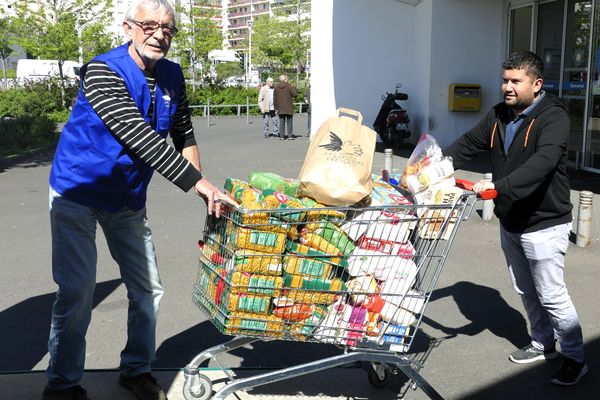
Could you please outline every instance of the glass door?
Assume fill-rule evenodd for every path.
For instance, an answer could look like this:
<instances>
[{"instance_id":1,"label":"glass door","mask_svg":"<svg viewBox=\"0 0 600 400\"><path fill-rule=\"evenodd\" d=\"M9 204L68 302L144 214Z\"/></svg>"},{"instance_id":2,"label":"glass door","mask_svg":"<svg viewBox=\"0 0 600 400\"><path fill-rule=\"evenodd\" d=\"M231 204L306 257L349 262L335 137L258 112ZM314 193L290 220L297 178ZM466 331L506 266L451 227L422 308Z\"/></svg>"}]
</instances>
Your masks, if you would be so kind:
<instances>
[{"instance_id":1,"label":"glass door","mask_svg":"<svg viewBox=\"0 0 600 400\"><path fill-rule=\"evenodd\" d=\"M564 0L558 0L539 4L538 13L537 39L536 54L542 59L544 67L544 79L543 90L560 97L561 66L562 67L563 30L565 5Z\"/></svg>"},{"instance_id":2,"label":"glass door","mask_svg":"<svg viewBox=\"0 0 600 400\"><path fill-rule=\"evenodd\" d=\"M584 164L584 168L591 169L600 170L600 8L596 2L594 13L591 56L590 81L590 87L588 91L588 118L585 153Z\"/></svg>"},{"instance_id":3,"label":"glass door","mask_svg":"<svg viewBox=\"0 0 600 400\"><path fill-rule=\"evenodd\" d=\"M511 29L510 31L509 54L515 51L526 50L530 50L531 46L532 26L532 19L533 7L530 5L510 10L510 23Z\"/></svg>"},{"instance_id":4,"label":"glass door","mask_svg":"<svg viewBox=\"0 0 600 400\"><path fill-rule=\"evenodd\" d=\"M571 133L568 148L568 160L578 165L583 147L587 84L589 47L592 1L567 0L565 40L563 63L563 80L561 98L567 107L571 121Z\"/></svg>"}]
</instances>

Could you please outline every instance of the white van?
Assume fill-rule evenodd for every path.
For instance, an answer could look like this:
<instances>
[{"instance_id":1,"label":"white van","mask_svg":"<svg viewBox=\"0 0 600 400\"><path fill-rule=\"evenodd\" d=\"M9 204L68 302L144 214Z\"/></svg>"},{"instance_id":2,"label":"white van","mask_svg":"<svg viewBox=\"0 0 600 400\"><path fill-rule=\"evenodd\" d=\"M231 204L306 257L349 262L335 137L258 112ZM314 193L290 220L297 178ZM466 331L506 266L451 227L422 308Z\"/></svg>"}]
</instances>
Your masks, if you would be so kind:
<instances>
[{"instance_id":1,"label":"white van","mask_svg":"<svg viewBox=\"0 0 600 400\"><path fill-rule=\"evenodd\" d=\"M59 74L58 64L58 60L21 59L19 59L17 63L16 75L18 83L33 82L38 82L52 78L58 78ZM66 80L70 84L76 84L79 77L79 70L81 66L78 62L66 60L63 63L63 74Z\"/></svg>"}]
</instances>

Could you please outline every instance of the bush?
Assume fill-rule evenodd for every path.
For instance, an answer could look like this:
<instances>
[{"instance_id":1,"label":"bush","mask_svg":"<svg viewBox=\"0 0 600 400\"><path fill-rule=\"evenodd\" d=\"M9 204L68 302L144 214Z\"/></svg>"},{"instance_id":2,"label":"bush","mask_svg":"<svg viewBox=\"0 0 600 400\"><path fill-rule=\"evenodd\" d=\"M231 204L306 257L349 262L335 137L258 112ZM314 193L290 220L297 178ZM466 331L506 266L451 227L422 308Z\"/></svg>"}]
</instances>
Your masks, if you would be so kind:
<instances>
[{"instance_id":1,"label":"bush","mask_svg":"<svg viewBox=\"0 0 600 400\"><path fill-rule=\"evenodd\" d=\"M56 142L58 138L56 130L56 123L44 115L40 116L23 116L16 118L4 118L0 119L0 156L20 153L26 150L48 145Z\"/></svg>"}]
</instances>

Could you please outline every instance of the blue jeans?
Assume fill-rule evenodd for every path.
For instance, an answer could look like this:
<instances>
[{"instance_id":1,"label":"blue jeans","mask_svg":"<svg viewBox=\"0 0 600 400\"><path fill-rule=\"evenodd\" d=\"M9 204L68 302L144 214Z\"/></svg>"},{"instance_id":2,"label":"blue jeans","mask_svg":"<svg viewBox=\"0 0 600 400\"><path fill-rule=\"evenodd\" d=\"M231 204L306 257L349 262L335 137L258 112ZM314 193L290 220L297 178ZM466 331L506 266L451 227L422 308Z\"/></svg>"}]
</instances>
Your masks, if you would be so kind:
<instances>
[{"instance_id":1,"label":"blue jeans","mask_svg":"<svg viewBox=\"0 0 600 400\"><path fill-rule=\"evenodd\" d=\"M52 240L52 268L53 278L58 287L52 313L52 320L48 345L50 360L47 371L48 385L51 389L64 389L75 385L81 380L84 367L86 342L85 337L91 318L94 291L96 280L97 251L95 242L97 223L101 226L113 258L119 266L122 279L126 287L129 303L127 328L128 340L121 354L120 370L123 375L133 376L150 371L150 365L155 356L155 329L160 300L163 294L152 239L145 208L138 211L126 209L116 212L109 212L84 206L69 200L50 188L49 200Z\"/></svg>"},{"instance_id":2,"label":"blue jeans","mask_svg":"<svg viewBox=\"0 0 600 400\"><path fill-rule=\"evenodd\" d=\"M564 261L568 246L571 222L533 232L520 234L508 232L501 227L501 245L505 255L514 289L520 295L531 326L531 344L539 350L553 348L555 337L560 344L563 355L578 362L583 362L584 356L582 332L576 311L568 292L564 280Z\"/></svg>"}]
</instances>

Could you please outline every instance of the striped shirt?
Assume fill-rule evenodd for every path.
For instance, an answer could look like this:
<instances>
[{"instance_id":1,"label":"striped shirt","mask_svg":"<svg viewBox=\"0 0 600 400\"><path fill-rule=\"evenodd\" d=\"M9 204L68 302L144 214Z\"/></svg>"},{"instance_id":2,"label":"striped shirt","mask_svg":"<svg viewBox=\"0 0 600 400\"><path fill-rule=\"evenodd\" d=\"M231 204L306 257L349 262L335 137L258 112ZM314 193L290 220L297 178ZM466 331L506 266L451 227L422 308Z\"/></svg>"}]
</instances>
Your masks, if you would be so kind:
<instances>
[{"instance_id":1,"label":"striped shirt","mask_svg":"<svg viewBox=\"0 0 600 400\"><path fill-rule=\"evenodd\" d=\"M115 137L129 153L135 155L184 191L189 191L203 175L187 160L180 153L187 146L196 146L185 88L185 84L182 84L180 99L174 119L174 125L170 132L174 147L170 146L149 124L145 122L126 86L124 79L110 69L105 63L98 61L92 61L87 66L83 79L83 91L90 105ZM153 99L156 83L155 78L152 74L145 71L146 80Z\"/></svg>"}]
</instances>

